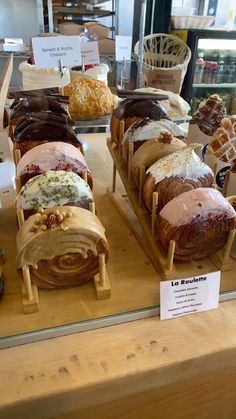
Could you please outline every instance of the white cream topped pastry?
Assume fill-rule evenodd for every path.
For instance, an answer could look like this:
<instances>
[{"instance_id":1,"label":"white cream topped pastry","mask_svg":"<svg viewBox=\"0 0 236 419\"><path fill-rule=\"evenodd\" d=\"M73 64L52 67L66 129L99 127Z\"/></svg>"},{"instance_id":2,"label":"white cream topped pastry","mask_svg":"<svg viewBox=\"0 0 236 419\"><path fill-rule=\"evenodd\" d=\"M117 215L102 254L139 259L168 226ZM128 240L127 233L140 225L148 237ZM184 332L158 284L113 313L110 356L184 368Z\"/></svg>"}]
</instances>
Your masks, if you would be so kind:
<instances>
[{"instance_id":1,"label":"white cream topped pastry","mask_svg":"<svg viewBox=\"0 0 236 419\"><path fill-rule=\"evenodd\" d=\"M71 81L81 77L90 77L94 79L102 81L108 86L107 75L109 71L109 66L106 64L99 64L82 72L81 70L77 71L79 70L70 69Z\"/></svg>"},{"instance_id":2,"label":"white cream topped pastry","mask_svg":"<svg viewBox=\"0 0 236 419\"><path fill-rule=\"evenodd\" d=\"M133 123L126 131L124 135L124 142L128 142L143 141L150 139L158 138L163 131L167 131L171 133L175 137L183 137L183 133L179 126L170 120L164 119L158 121L156 120L152 120L148 118L144 118Z\"/></svg>"},{"instance_id":3,"label":"white cream topped pastry","mask_svg":"<svg viewBox=\"0 0 236 419\"><path fill-rule=\"evenodd\" d=\"M34 65L27 63L27 60L19 64L19 70L22 74L22 78L23 90L31 90L45 88L56 87L60 87L66 85L70 83L70 74L69 69L65 69L62 79L61 78L60 71L58 67L52 68L38 68Z\"/></svg>"},{"instance_id":4,"label":"white cream topped pastry","mask_svg":"<svg viewBox=\"0 0 236 419\"><path fill-rule=\"evenodd\" d=\"M25 210L43 208L50 208L59 205L64 205L68 203L75 203L93 201L93 194L88 184L79 176L75 172L60 171L48 171L29 180L21 189L16 199L16 206Z\"/></svg>"},{"instance_id":5,"label":"white cream topped pastry","mask_svg":"<svg viewBox=\"0 0 236 419\"><path fill-rule=\"evenodd\" d=\"M187 147L179 150L171 154L160 159L155 163L147 170L146 174L150 174L154 179L156 184L163 180L164 178L175 177L192 180L196 180L199 178L209 175L214 176L213 171L204 163L199 158L194 151L194 148L198 147L198 144L192 144Z\"/></svg>"},{"instance_id":6,"label":"white cream topped pastry","mask_svg":"<svg viewBox=\"0 0 236 419\"><path fill-rule=\"evenodd\" d=\"M232 206L222 195L218 190L211 188L199 188L182 193L166 204L159 214L159 216L163 218L173 226L178 226L187 224L194 220L198 221L198 216L202 219L216 219L222 216L230 218L236 216L236 212Z\"/></svg>"}]
</instances>

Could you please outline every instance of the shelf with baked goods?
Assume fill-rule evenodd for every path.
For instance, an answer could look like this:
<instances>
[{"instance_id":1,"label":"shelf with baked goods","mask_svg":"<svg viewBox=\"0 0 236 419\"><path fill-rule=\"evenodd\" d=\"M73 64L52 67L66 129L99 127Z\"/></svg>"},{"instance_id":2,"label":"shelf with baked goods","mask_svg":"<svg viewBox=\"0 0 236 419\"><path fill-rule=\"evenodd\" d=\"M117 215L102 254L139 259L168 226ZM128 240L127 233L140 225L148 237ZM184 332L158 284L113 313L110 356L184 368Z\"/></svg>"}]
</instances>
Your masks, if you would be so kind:
<instances>
[{"instance_id":1,"label":"shelf with baked goods","mask_svg":"<svg viewBox=\"0 0 236 419\"><path fill-rule=\"evenodd\" d=\"M170 239L169 244L163 238L166 234L161 234L161 231L156 228L167 230L171 225L161 223L157 224L158 193L154 191L151 198L149 212L147 209L147 198L144 206L144 182L146 169L144 165L139 167L138 182L134 180L134 171L137 170L133 167L134 143L129 141L125 150L124 133L124 123L121 119L119 127L119 143L112 138L107 140L107 145L114 163L113 168L113 174L112 189L108 191L109 196L116 207L128 224L141 245L148 255L158 273L162 279L171 279L189 277L217 270L234 272L236 268L236 257L231 252L234 241L235 233L235 221L232 221L232 225L228 231L228 237L225 244L221 249L208 257L200 258L195 258L193 254L198 252L198 240L195 242L189 230L189 236L185 233L179 233L179 240L182 240L181 235L185 235L190 244L185 243L185 249L190 250L192 257L180 257L175 260L175 253L177 244L174 239ZM116 170L121 178L127 194L125 198L119 195L116 191ZM181 255L181 241L178 242L178 254ZM137 225L142 226L142 233L137 229ZM236 202L236 197L232 197L230 202ZM174 165L171 161L167 165ZM212 235L212 244L215 241ZM217 229L217 225L212 228L217 230ZM127 161L123 158L127 155ZM160 241L161 235L162 237L162 245ZM176 210L172 207L172 212ZM211 245L208 242L206 246ZM194 244L197 246L194 250ZM217 194L221 195L217 190ZM165 250L163 242L165 243Z\"/></svg>"}]
</instances>

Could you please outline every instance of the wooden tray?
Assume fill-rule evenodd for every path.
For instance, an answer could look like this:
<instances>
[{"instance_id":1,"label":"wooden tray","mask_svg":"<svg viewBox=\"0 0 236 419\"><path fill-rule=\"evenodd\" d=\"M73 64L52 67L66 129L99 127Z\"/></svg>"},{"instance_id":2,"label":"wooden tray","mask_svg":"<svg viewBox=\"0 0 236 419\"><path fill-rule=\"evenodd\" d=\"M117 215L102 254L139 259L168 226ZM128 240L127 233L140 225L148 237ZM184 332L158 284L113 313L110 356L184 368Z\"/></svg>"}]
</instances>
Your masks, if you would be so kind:
<instances>
[{"instance_id":1,"label":"wooden tray","mask_svg":"<svg viewBox=\"0 0 236 419\"><path fill-rule=\"evenodd\" d=\"M92 328L92 320L96 319L96 328L106 319L107 324L113 324L113 317L116 316L116 323L123 322L129 313L135 313L136 319L144 316L153 315L153 308L157 309L160 302L160 278L143 249L138 243L134 234L127 225L125 220L119 214L106 193L111 183L113 162L106 146L106 134L88 134L83 136L89 146L86 155L87 164L93 172L94 184L94 193L98 214L106 230L106 234L110 248L110 257L107 267L112 289L111 298L100 301L96 299L92 282L84 285L63 290L39 290L40 304L40 311L26 315L22 312L21 282L14 263L16 256L16 244L15 240L17 229L15 208L0 209L0 247L4 248L6 253L6 263L3 269L5 280L5 291L0 302L0 345L12 345L24 338L24 342L41 339L44 331L47 339L56 331L57 336L65 334L63 326L78 326L77 331ZM235 271L222 272L221 285L221 293L225 293L224 298L232 298L230 291L236 290ZM116 193L121 197L127 194L117 174L116 185ZM135 217L128 200L124 199L125 203L131 211L131 215ZM143 231L137 222L137 234Z\"/></svg>"},{"instance_id":2,"label":"wooden tray","mask_svg":"<svg viewBox=\"0 0 236 419\"><path fill-rule=\"evenodd\" d=\"M162 279L166 279L185 278L214 271L218 269L227 271L236 269L236 261L230 255L230 251L235 235L235 230L230 233L226 247L211 258L205 258L197 261L177 262L173 262L175 241L170 241L169 250L167 256L163 251L154 232L156 213L156 205L153 206L152 218L143 206L141 196L142 184L139 191L134 185L131 178L130 164L132 157L132 148L129 149L128 165L127 166L122 158L122 152L112 140L108 138L107 145L114 163L113 168L113 176L112 191L108 189L108 193L113 202L129 225L133 232L136 232L136 236L140 244L149 257L157 271L161 276ZM116 193L116 170L118 171L137 219L131 220L130 210L123 198ZM139 234L137 231L137 222L142 227L143 233Z\"/></svg>"}]
</instances>

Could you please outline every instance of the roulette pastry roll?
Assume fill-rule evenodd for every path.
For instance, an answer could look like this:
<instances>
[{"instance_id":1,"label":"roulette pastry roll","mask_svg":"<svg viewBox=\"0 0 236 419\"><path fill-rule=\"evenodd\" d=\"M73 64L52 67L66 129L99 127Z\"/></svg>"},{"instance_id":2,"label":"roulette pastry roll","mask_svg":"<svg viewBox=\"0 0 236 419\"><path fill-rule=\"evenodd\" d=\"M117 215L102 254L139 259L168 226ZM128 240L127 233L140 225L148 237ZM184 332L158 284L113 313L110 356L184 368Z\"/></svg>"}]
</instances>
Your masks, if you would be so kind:
<instances>
[{"instance_id":1,"label":"roulette pastry roll","mask_svg":"<svg viewBox=\"0 0 236 419\"><path fill-rule=\"evenodd\" d=\"M42 174L29 179L27 183L22 187L16 198L16 207L21 208L24 212L25 218L27 218L42 208L44 209L64 205L71 205L89 209L90 203L94 201L92 192L87 182L74 172L70 171L70 172L60 170L56 171L48 171Z\"/></svg>"},{"instance_id":2,"label":"roulette pastry roll","mask_svg":"<svg viewBox=\"0 0 236 419\"><path fill-rule=\"evenodd\" d=\"M131 163L131 170L133 179L137 187L139 187L140 175L140 170L144 167L146 171L150 166L156 162L161 158L166 156L183 148L187 146L184 141L174 136L168 131L162 131L158 137L144 142L137 150L134 154Z\"/></svg>"},{"instance_id":3,"label":"roulette pastry roll","mask_svg":"<svg viewBox=\"0 0 236 419\"><path fill-rule=\"evenodd\" d=\"M50 112L61 115L69 116L68 112L63 104L58 101L53 97L42 95L33 95L27 94L25 96L15 100L11 106L10 119L10 125L15 126L19 124L25 116L25 114L42 112L42 111L46 112Z\"/></svg>"},{"instance_id":4,"label":"roulette pastry roll","mask_svg":"<svg viewBox=\"0 0 236 419\"><path fill-rule=\"evenodd\" d=\"M83 153L83 147L81 139L77 136L75 132L69 125L65 125L60 123L52 122L36 121L29 125L28 125L14 136L14 150L20 150L22 156L28 151L40 144L48 142L57 142L55 141L65 142L73 145L79 149Z\"/></svg>"},{"instance_id":5,"label":"roulette pastry roll","mask_svg":"<svg viewBox=\"0 0 236 419\"><path fill-rule=\"evenodd\" d=\"M156 120L169 119L166 111L162 105L156 100L147 99L137 100L126 99L121 102L119 106L114 109L112 114L110 127L111 129L111 137L114 142L118 145L120 142L120 125L121 121L124 121L124 132L136 121L141 120L145 118L149 118L152 120Z\"/></svg>"},{"instance_id":6,"label":"roulette pastry roll","mask_svg":"<svg viewBox=\"0 0 236 419\"><path fill-rule=\"evenodd\" d=\"M27 113L21 121L15 128L14 132L14 136L16 136L21 132L27 127L31 125L33 123L38 122L57 123L65 125L74 126L74 122L72 118L68 115L66 115L62 114L62 115L51 112L43 111L39 112L33 113Z\"/></svg>"},{"instance_id":7,"label":"roulette pastry roll","mask_svg":"<svg viewBox=\"0 0 236 419\"><path fill-rule=\"evenodd\" d=\"M133 148L135 152L147 141L158 138L162 132L167 132L171 133L174 137L178 138L184 141L183 133L179 126L170 120L166 119L159 120L159 121L148 118L144 118L136 121L125 131L123 141L122 152L124 160L127 162L128 158L129 143L133 143Z\"/></svg>"},{"instance_id":8,"label":"roulette pastry roll","mask_svg":"<svg viewBox=\"0 0 236 419\"><path fill-rule=\"evenodd\" d=\"M214 178L213 171L204 163L200 159L196 154L194 150L199 145L192 144L158 160L147 170L143 188L143 199L146 207L151 213L152 209L152 202L153 192L158 192L158 200L157 213L171 200L184 192L201 187L211 187L214 182Z\"/></svg>"},{"instance_id":9,"label":"roulette pastry roll","mask_svg":"<svg viewBox=\"0 0 236 419\"><path fill-rule=\"evenodd\" d=\"M156 233L166 254L167 254L170 240L175 240L175 248L174 259L183 261L188 260L196 260L204 258L216 252L225 246L228 238L229 232L235 228L236 213L232 205L222 195L218 190L211 188L198 188L183 193L176 197L166 204L157 217L156 226Z\"/></svg>"},{"instance_id":10,"label":"roulette pastry roll","mask_svg":"<svg viewBox=\"0 0 236 419\"><path fill-rule=\"evenodd\" d=\"M32 283L41 288L62 288L80 285L92 279L99 271L99 255L104 254L106 263L109 255L108 243L105 236L105 231L100 221L95 214L82 208L67 206L56 206L56 207L42 211L33 215L26 220L20 228L17 234L17 253L16 264L18 270L28 264Z\"/></svg>"},{"instance_id":11,"label":"roulette pastry roll","mask_svg":"<svg viewBox=\"0 0 236 419\"><path fill-rule=\"evenodd\" d=\"M58 170L71 171L83 177L86 170L87 176L87 182L92 190L93 184L92 177L84 157L79 149L68 143L59 141L57 142L50 142L41 144L33 148L25 153L18 163L16 169L16 174L20 177L21 185L22 186L30 179L38 175L51 170L56 171Z\"/></svg>"}]
</instances>

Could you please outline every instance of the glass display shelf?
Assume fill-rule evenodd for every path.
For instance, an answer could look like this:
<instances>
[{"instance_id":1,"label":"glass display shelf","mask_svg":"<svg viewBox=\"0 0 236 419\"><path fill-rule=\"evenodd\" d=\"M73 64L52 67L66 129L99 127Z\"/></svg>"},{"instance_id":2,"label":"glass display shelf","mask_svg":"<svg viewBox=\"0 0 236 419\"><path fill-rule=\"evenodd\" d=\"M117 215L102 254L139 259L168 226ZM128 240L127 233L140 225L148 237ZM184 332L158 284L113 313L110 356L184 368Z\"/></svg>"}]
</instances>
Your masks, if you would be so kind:
<instances>
[{"instance_id":1,"label":"glass display shelf","mask_svg":"<svg viewBox=\"0 0 236 419\"><path fill-rule=\"evenodd\" d=\"M17 231L16 212L14 207L0 209L1 247L5 250L7 262L3 269L5 280L5 290L0 303L0 348L8 347L97 328L158 315L160 306L160 282L161 278L149 260L145 252L145 247L140 246L124 220L111 201L107 193L107 188L111 188L113 162L106 146L107 134L98 133L94 134L81 135L87 147L85 158L92 173L94 184L94 194L98 216L105 228L110 250L110 256L107 266L107 270L111 285L111 298L97 301L92 281L77 287L53 290L39 290L39 311L31 314L23 314L20 277L16 270L14 262L16 257L16 237ZM235 271L222 272L220 301L236 297ZM127 195L117 175L117 191L123 196ZM218 270L211 263L209 270Z\"/></svg>"},{"instance_id":2,"label":"glass display shelf","mask_svg":"<svg viewBox=\"0 0 236 419\"><path fill-rule=\"evenodd\" d=\"M193 88L215 88L219 89L228 88L233 89L231 88L236 88L236 83L219 83L215 84L200 83L198 84L193 84Z\"/></svg>"}]
</instances>

